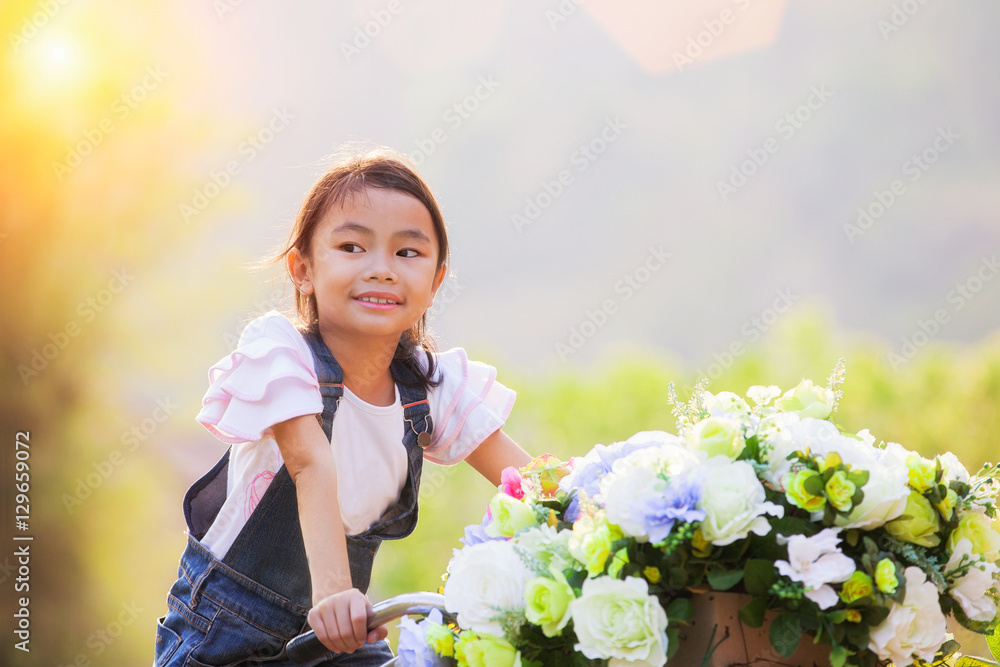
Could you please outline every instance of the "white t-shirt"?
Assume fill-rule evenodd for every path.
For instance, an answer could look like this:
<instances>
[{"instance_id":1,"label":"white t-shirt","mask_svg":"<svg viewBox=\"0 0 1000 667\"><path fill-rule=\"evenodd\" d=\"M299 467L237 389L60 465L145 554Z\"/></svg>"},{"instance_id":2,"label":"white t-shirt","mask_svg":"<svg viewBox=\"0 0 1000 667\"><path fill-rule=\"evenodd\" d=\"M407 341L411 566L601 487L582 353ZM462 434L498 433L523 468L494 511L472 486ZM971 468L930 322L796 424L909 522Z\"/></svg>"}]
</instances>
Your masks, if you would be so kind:
<instances>
[{"instance_id":1,"label":"white t-shirt","mask_svg":"<svg viewBox=\"0 0 1000 667\"><path fill-rule=\"evenodd\" d=\"M282 458L269 426L296 416L320 413L323 408L311 352L304 338L282 314L272 311L251 322L244 331L236 351L213 366L209 373L210 386L197 419L218 438L233 445L230 457L225 504L201 542L222 560L281 466ZM407 476L407 456L402 442L404 423L398 387L393 405L377 406L364 402L346 387L333 421L331 445L337 467L338 498L346 534L359 534L376 522L400 494ZM486 438L505 424L516 394L496 381L494 367L469 360L461 347L435 354L441 384L428 390L428 400L434 427L431 443L424 451L425 460L449 466L462 460Z\"/></svg>"}]
</instances>

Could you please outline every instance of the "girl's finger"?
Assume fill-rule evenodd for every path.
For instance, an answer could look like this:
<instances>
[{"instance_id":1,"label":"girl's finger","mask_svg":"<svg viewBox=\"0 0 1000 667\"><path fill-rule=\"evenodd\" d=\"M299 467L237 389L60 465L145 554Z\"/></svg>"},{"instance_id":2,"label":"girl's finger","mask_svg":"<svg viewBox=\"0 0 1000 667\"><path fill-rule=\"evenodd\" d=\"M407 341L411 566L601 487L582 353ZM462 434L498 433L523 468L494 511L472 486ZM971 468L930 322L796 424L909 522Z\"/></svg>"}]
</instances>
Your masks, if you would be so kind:
<instances>
[{"instance_id":1,"label":"girl's finger","mask_svg":"<svg viewBox=\"0 0 1000 667\"><path fill-rule=\"evenodd\" d=\"M364 645L368 633L367 626L368 608L369 606L367 600L363 595L351 596L350 606L349 606L351 629L351 636L357 643L357 649Z\"/></svg>"},{"instance_id":2,"label":"girl's finger","mask_svg":"<svg viewBox=\"0 0 1000 667\"><path fill-rule=\"evenodd\" d=\"M313 631L320 642L329 649L340 652L340 650L337 646L335 640L331 637L331 633L323 616L319 608L313 608L308 615L308 622Z\"/></svg>"}]
</instances>

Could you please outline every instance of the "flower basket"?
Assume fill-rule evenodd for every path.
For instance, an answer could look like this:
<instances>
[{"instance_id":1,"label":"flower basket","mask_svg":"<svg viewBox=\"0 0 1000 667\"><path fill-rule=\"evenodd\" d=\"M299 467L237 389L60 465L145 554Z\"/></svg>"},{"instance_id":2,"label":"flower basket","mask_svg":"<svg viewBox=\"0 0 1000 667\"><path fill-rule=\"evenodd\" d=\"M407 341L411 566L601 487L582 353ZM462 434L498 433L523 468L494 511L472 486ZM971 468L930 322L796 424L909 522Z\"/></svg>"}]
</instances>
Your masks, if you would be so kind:
<instances>
[{"instance_id":1,"label":"flower basket","mask_svg":"<svg viewBox=\"0 0 1000 667\"><path fill-rule=\"evenodd\" d=\"M670 667L739 667L751 665L755 667L830 667L829 646L811 642L807 637L800 641L797 651L787 658L778 655L771 643L769 632L776 613L766 614L764 624L757 629L747 625L739 618L738 611L752 601L752 596L745 594L711 591L693 596L694 615L690 625L680 631L680 649L669 662Z\"/></svg>"},{"instance_id":2,"label":"flower basket","mask_svg":"<svg viewBox=\"0 0 1000 667\"><path fill-rule=\"evenodd\" d=\"M841 359L824 388L806 380L784 393L776 386L750 386L745 398L730 392L711 393L700 383L687 403L669 391L678 434L648 430L565 463L545 454L521 470L506 469L481 525L469 526L450 563L443 592L447 609L458 621L446 626L431 619L409 626L401 665L477 667L702 667L746 665L782 667L973 667L997 663L956 656L959 646L946 631L948 616L970 630L998 639L997 582L1000 577L1000 531L997 526L1000 467L989 463L972 475L951 452L929 459L894 442L879 442L867 429L853 433L834 422L845 374Z\"/></svg>"}]
</instances>

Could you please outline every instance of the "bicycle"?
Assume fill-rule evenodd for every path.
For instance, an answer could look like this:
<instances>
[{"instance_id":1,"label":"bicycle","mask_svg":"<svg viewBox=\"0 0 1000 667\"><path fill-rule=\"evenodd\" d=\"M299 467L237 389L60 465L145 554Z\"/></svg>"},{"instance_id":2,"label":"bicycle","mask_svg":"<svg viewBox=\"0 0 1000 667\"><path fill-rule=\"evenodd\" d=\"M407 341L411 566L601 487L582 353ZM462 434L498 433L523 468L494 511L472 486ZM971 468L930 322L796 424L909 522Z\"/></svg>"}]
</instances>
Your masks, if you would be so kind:
<instances>
[{"instance_id":1,"label":"bicycle","mask_svg":"<svg viewBox=\"0 0 1000 667\"><path fill-rule=\"evenodd\" d=\"M456 617L445 609L444 596L440 594L423 592L397 595L372 605L372 613L368 619L368 626L370 630L407 615L417 615L426 616L436 609L441 612L446 621L454 622ZM314 631L310 630L295 637L286 644L286 656L297 665L306 665L325 656L331 651L317 639ZM382 667L389 667L397 663L399 655L382 664Z\"/></svg>"}]
</instances>

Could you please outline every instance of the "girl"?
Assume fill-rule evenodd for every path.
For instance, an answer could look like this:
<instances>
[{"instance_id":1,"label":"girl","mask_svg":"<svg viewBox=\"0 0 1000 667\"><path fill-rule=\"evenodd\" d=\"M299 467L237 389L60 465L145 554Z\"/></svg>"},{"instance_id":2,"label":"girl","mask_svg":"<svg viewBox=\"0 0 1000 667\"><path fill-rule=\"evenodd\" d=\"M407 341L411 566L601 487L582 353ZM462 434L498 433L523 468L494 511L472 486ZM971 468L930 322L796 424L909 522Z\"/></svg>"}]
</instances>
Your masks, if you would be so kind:
<instances>
[{"instance_id":1,"label":"girl","mask_svg":"<svg viewBox=\"0 0 1000 667\"><path fill-rule=\"evenodd\" d=\"M231 447L213 469L189 488L183 501L189 540L167 599L168 613L158 620L154 665L291 665L283 655L285 642L309 628L332 652L319 665L380 665L391 657L384 627L368 632L365 619L371 608L366 594L373 558L381 540L405 537L415 528L422 459L449 465L464 460L496 486L505 467L526 465L531 458L501 430L513 402L513 392L495 381L492 367L469 361L461 348L437 354L426 332L426 312L448 269L448 242L442 215L427 185L403 157L385 148L345 157L326 172L308 193L282 255L294 286L299 329L273 310L247 325L237 350L214 366L198 420Z\"/></svg>"}]
</instances>

